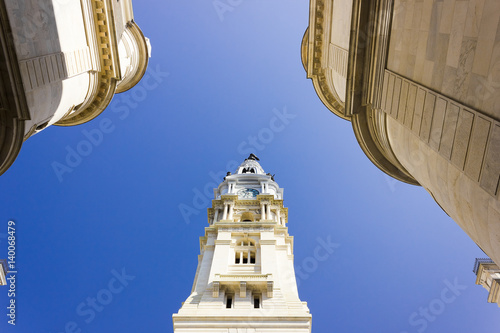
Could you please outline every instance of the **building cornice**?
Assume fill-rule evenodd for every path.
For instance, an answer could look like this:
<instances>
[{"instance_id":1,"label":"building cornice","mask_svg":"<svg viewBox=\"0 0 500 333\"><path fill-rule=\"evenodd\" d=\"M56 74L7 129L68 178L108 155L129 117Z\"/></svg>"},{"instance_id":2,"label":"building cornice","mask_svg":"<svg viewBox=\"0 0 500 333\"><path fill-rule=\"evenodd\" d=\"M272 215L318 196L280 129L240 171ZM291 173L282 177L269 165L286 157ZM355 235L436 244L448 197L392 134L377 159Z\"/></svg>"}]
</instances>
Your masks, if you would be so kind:
<instances>
[{"instance_id":1,"label":"building cornice","mask_svg":"<svg viewBox=\"0 0 500 333\"><path fill-rule=\"evenodd\" d=\"M346 113L351 115L351 120L355 136L360 146L368 158L380 169L395 179L414 185L420 185L401 164L393 152L389 142L386 126L386 115L374 108L380 105L380 98L384 77L384 71L386 64L386 52L389 40L388 36L391 20L392 1L386 0L374 2L367 0L354 0L352 13L346 98Z\"/></svg>"},{"instance_id":2,"label":"building cornice","mask_svg":"<svg viewBox=\"0 0 500 333\"><path fill-rule=\"evenodd\" d=\"M97 75L96 85L97 89L87 98L87 102L80 107L64 117L55 124L61 126L72 126L82 124L93 119L103 112L110 102L116 90L117 82L121 77L118 56L118 44L114 22L113 11L113 7L109 0L90 0L93 16L87 20L94 23L95 27L93 30L97 35L97 43L99 51L100 69Z\"/></svg>"},{"instance_id":3,"label":"building cornice","mask_svg":"<svg viewBox=\"0 0 500 333\"><path fill-rule=\"evenodd\" d=\"M136 85L142 78L146 72L149 60L149 54L148 45L145 37L141 30L135 22L133 21L127 23L125 33L130 33L136 43L137 49L137 53L135 56L136 62L134 72L131 78L126 78L126 81L120 82L116 90L116 93L124 92L130 89Z\"/></svg>"},{"instance_id":4,"label":"building cornice","mask_svg":"<svg viewBox=\"0 0 500 333\"><path fill-rule=\"evenodd\" d=\"M327 14L325 9L327 0L310 0L310 7L309 28L308 26L302 40L301 47L301 58L304 68L306 69L307 77L311 79L315 90L318 96L325 106L336 115L342 119L349 120L345 113L344 103L340 101L334 87L331 87L326 77L325 70L323 65L326 52L325 32L327 24L325 18Z\"/></svg>"},{"instance_id":5,"label":"building cornice","mask_svg":"<svg viewBox=\"0 0 500 333\"><path fill-rule=\"evenodd\" d=\"M361 148L368 158L381 170L392 177L409 184L418 185L417 181L411 176L398 160L390 147L386 127L386 116L376 109L380 106L391 20L392 0L384 0L373 2L369 0L353 0L347 74L346 97L346 102L339 108L339 101L334 98L322 64L327 51L324 45L324 38L326 22L331 19L331 13L327 11L326 2L334 4L332 0L311 0L309 26L304 35L301 46L302 60L308 76L312 81L318 96L328 109L341 118L351 121L356 138Z\"/></svg>"},{"instance_id":6,"label":"building cornice","mask_svg":"<svg viewBox=\"0 0 500 333\"><path fill-rule=\"evenodd\" d=\"M301 60L303 67L307 75L308 65L308 50L309 30L309 26L305 31L302 39L301 46Z\"/></svg>"},{"instance_id":7,"label":"building cornice","mask_svg":"<svg viewBox=\"0 0 500 333\"><path fill-rule=\"evenodd\" d=\"M270 221L256 222L235 222L228 220L219 220L221 221L214 222L210 228L216 228L214 229L225 228L272 228L278 225L277 222L269 220Z\"/></svg>"},{"instance_id":8,"label":"building cornice","mask_svg":"<svg viewBox=\"0 0 500 333\"><path fill-rule=\"evenodd\" d=\"M229 328L247 328L250 321L253 327L257 327L261 326L267 328L271 325L276 328L287 329L296 329L301 327L296 326L302 323L303 328L310 328L312 315L298 315L294 314L274 316L256 316L234 315L228 315L227 313L223 315L187 315L173 314L172 316L175 328L180 328L184 324L185 325L190 328L194 328L198 327L207 329L212 328L220 328L221 326ZM282 322L282 318L286 318L286 322Z\"/></svg>"},{"instance_id":9,"label":"building cornice","mask_svg":"<svg viewBox=\"0 0 500 333\"><path fill-rule=\"evenodd\" d=\"M212 207L208 208L209 212L213 212L213 209L220 209L226 203L232 203L239 206L260 206L261 203L264 203L273 205L277 205L283 211L284 209L287 213L287 208L283 206L283 199L276 199L273 195L261 194L256 197L256 199L238 199L238 195L229 194L221 195L221 199L212 199Z\"/></svg>"},{"instance_id":10,"label":"building cornice","mask_svg":"<svg viewBox=\"0 0 500 333\"><path fill-rule=\"evenodd\" d=\"M353 130L358 143L365 154L375 166L390 176L396 179L412 185L420 185L401 164L396 157L391 148L389 142L386 128L387 114L367 107L365 110L354 115L351 119Z\"/></svg>"},{"instance_id":11,"label":"building cornice","mask_svg":"<svg viewBox=\"0 0 500 333\"><path fill-rule=\"evenodd\" d=\"M498 266L491 260L481 259L476 259L475 269L474 270L477 276L475 284L481 285L489 291L487 301L491 303L497 303L500 308L500 270Z\"/></svg>"}]
</instances>

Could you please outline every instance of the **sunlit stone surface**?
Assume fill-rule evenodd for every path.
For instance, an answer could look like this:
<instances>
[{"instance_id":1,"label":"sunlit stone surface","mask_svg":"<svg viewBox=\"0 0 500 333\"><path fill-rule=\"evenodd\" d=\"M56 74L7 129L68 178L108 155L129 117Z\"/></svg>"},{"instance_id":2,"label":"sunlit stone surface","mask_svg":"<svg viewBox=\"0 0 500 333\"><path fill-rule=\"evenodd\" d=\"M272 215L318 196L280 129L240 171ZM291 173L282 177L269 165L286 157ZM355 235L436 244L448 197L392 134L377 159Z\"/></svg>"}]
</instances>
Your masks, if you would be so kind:
<instances>
[{"instance_id":1,"label":"sunlit stone surface","mask_svg":"<svg viewBox=\"0 0 500 333\"><path fill-rule=\"evenodd\" d=\"M293 237L289 236L286 224L288 220L288 210L283 205L283 189L279 187L270 174L266 174L258 162L253 154L240 165L234 174L227 176L214 192L215 197L208 211L208 219L209 227L205 228L205 236L200 238L200 254L198 258L198 265L191 294L183 304L178 313L173 315L174 333L208 332L233 333L245 332L249 333L262 332L311 332L311 315L306 303L299 299L293 263ZM328 255L328 247L320 255Z\"/></svg>"},{"instance_id":2,"label":"sunlit stone surface","mask_svg":"<svg viewBox=\"0 0 500 333\"><path fill-rule=\"evenodd\" d=\"M353 1L349 24L337 17L335 13L346 12L345 3L329 0L310 0L310 23L302 41L302 60L305 69L323 103L336 115L351 122L355 136L366 155L380 169L395 178L408 183L423 186L443 209L495 263L500 264L500 2L496 0L425 0L397 0ZM348 54L345 81L345 96L339 96L341 84L330 78L331 41L342 40L348 37L350 42L342 44ZM341 26L350 26L349 37Z\"/></svg>"},{"instance_id":3,"label":"sunlit stone surface","mask_svg":"<svg viewBox=\"0 0 500 333\"><path fill-rule=\"evenodd\" d=\"M30 0L26 1L6 0L0 4L2 49L0 55L2 90L0 105L2 112L0 116L0 174L6 171L17 157L23 141L51 125L72 126L92 120L106 108L114 94L129 89L139 82L146 70L149 57L149 42L134 21L131 0L118 1L102 0L63 1L53 0Z\"/></svg>"}]
</instances>

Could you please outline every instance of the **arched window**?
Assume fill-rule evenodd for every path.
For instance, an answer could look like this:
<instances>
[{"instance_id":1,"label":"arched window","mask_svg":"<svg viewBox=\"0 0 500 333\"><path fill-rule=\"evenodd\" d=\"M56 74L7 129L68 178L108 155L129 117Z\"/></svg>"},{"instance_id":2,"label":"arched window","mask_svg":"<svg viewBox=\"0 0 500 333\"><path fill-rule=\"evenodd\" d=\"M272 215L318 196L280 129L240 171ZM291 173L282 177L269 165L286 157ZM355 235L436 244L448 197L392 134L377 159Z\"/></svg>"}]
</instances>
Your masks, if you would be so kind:
<instances>
[{"instance_id":1,"label":"arched window","mask_svg":"<svg viewBox=\"0 0 500 333\"><path fill-rule=\"evenodd\" d=\"M242 171L242 173L256 173L255 168L249 167L245 168Z\"/></svg>"},{"instance_id":2,"label":"arched window","mask_svg":"<svg viewBox=\"0 0 500 333\"><path fill-rule=\"evenodd\" d=\"M244 212L241 216L240 222L252 222L254 221L254 217L253 213L249 212Z\"/></svg>"},{"instance_id":3,"label":"arched window","mask_svg":"<svg viewBox=\"0 0 500 333\"><path fill-rule=\"evenodd\" d=\"M235 253L235 264L256 264L256 250L255 241L248 239L241 239L236 242Z\"/></svg>"}]
</instances>

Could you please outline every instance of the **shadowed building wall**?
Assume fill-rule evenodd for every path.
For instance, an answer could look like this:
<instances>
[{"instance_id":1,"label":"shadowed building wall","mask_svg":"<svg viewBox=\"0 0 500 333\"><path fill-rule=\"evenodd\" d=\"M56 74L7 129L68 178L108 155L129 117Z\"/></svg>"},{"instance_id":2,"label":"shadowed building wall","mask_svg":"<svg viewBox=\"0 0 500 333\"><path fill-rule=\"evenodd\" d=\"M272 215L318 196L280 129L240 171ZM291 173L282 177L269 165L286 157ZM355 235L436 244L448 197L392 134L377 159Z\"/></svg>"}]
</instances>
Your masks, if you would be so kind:
<instances>
[{"instance_id":1,"label":"shadowed building wall","mask_svg":"<svg viewBox=\"0 0 500 333\"><path fill-rule=\"evenodd\" d=\"M310 0L310 23L302 41L302 60L305 69L323 103L336 115L351 122L355 136L368 158L384 172L395 178L408 183L423 186L443 209L496 263L500 263L500 211L499 190L500 166L500 4L497 0L457 1L378 0L374 1L356 0ZM344 41L348 34L348 44Z\"/></svg>"},{"instance_id":2,"label":"shadowed building wall","mask_svg":"<svg viewBox=\"0 0 500 333\"><path fill-rule=\"evenodd\" d=\"M23 141L51 125L70 126L84 123L98 116L109 104L114 94L129 89L139 82L146 70L149 57L149 42L134 21L131 0L83 0L79 1L59 0L30 0L24 1L0 0L1 31L0 70L1 81L0 93L0 174L6 171L17 157Z\"/></svg>"}]
</instances>

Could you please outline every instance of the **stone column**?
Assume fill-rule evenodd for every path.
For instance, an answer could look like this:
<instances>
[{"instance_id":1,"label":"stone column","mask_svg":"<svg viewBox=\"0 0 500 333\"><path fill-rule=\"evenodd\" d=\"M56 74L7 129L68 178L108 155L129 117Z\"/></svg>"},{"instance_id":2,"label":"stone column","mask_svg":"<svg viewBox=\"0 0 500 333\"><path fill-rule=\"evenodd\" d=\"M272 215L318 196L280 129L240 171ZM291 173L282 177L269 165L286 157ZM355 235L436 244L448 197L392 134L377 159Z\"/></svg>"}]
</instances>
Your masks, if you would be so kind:
<instances>
[{"instance_id":1,"label":"stone column","mask_svg":"<svg viewBox=\"0 0 500 333\"><path fill-rule=\"evenodd\" d=\"M216 207L214 209L214 217L213 222L216 222L218 219L219 209L220 208Z\"/></svg>"},{"instance_id":2,"label":"stone column","mask_svg":"<svg viewBox=\"0 0 500 333\"><path fill-rule=\"evenodd\" d=\"M229 215L228 219L231 220L233 219L234 205L234 203L232 202L230 203L229 204Z\"/></svg>"},{"instance_id":3,"label":"stone column","mask_svg":"<svg viewBox=\"0 0 500 333\"><path fill-rule=\"evenodd\" d=\"M228 204L226 203L224 203L224 205L223 218L221 219L226 220L227 218L227 214L228 208L227 210Z\"/></svg>"}]
</instances>

